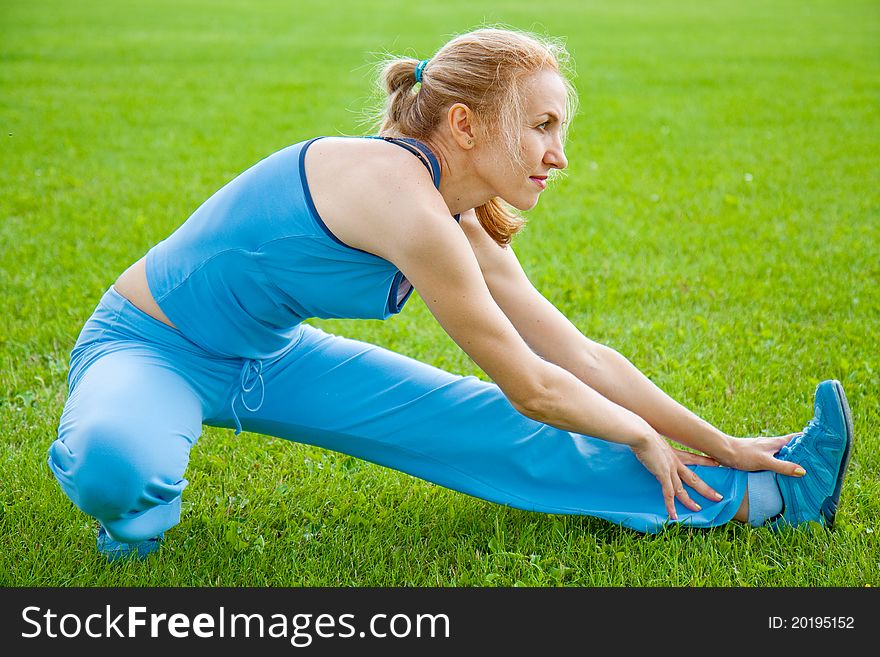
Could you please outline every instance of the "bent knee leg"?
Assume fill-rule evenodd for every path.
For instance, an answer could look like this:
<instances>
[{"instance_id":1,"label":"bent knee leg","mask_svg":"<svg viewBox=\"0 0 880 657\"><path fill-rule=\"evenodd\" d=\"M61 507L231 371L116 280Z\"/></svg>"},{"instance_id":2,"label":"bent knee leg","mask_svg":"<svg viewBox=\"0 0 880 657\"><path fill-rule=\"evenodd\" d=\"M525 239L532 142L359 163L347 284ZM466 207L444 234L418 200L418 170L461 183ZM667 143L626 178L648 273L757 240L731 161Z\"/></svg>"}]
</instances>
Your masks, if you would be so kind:
<instances>
[{"instance_id":1,"label":"bent knee leg","mask_svg":"<svg viewBox=\"0 0 880 657\"><path fill-rule=\"evenodd\" d=\"M75 430L60 436L50 447L49 464L68 496L83 511L103 521L110 521L140 513L153 506L170 503L180 495L187 482L182 478L188 458L190 440L173 441L163 440L148 428L134 426L127 422L123 426L109 418L101 418L93 421L80 422Z\"/></svg>"},{"instance_id":2,"label":"bent knee leg","mask_svg":"<svg viewBox=\"0 0 880 657\"><path fill-rule=\"evenodd\" d=\"M176 524L179 518L181 493L188 483L183 476L188 462L190 448L200 432L200 424L190 426L188 430L170 430L166 427L139 423L130 418L104 415L71 422L63 422L58 439L50 446L48 459L49 465L68 497L84 512L98 519L116 540L136 541L150 537Z\"/></svg>"},{"instance_id":3,"label":"bent knee leg","mask_svg":"<svg viewBox=\"0 0 880 657\"><path fill-rule=\"evenodd\" d=\"M100 520L115 539L121 540L121 529L115 531L110 528L125 526L128 537L156 529L157 517L168 523L160 532L175 524L173 508L179 517L180 495L187 482L183 477L191 448L201 434L202 404L200 396L173 362L154 346L133 343L125 348L120 347L101 356L86 369L68 398L58 427L58 438L49 448L48 463L64 491L79 508Z\"/></svg>"},{"instance_id":4,"label":"bent knee leg","mask_svg":"<svg viewBox=\"0 0 880 657\"><path fill-rule=\"evenodd\" d=\"M110 527L124 521L132 537L150 525L147 520L157 517L156 508L170 509L179 505L180 494L187 483L183 478L192 445L201 433L202 408L200 399L188 383L155 349L138 345L109 353L94 361L84 373L65 404L58 430L58 438L49 448L48 463L68 497L83 511L99 519L117 539Z\"/></svg>"}]
</instances>

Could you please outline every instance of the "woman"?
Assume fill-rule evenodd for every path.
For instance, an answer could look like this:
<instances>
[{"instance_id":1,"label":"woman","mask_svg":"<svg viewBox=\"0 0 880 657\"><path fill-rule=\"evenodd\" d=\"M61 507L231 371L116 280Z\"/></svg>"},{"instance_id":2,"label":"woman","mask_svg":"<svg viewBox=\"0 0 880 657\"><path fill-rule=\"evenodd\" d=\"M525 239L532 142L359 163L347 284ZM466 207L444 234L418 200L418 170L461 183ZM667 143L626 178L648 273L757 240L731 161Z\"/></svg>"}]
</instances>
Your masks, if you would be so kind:
<instances>
[{"instance_id":1,"label":"woman","mask_svg":"<svg viewBox=\"0 0 880 657\"><path fill-rule=\"evenodd\" d=\"M825 381L816 392L817 416L801 434L740 440L727 436L666 396L617 352L583 337L529 282L508 243L523 222L508 208L534 208L552 173L568 165L562 145L576 96L561 68L566 52L554 43L515 31L483 29L453 39L428 60L389 60L382 74L388 97L379 137L317 138L292 145L255 164L212 196L181 227L126 270L105 293L70 354L69 395L49 457L49 466L74 504L100 521L98 548L110 558L154 551L164 531L178 523L189 452L205 424L267 434L351 454L487 500L533 511L593 515L643 532L657 532L670 520L701 528L736 520L753 524L832 523L853 441L850 414L840 383ZM494 382L457 376L372 345L331 335L302 322L309 317L386 318L400 311L415 287L442 327ZM673 450L664 435L703 454Z\"/></svg>"}]
</instances>

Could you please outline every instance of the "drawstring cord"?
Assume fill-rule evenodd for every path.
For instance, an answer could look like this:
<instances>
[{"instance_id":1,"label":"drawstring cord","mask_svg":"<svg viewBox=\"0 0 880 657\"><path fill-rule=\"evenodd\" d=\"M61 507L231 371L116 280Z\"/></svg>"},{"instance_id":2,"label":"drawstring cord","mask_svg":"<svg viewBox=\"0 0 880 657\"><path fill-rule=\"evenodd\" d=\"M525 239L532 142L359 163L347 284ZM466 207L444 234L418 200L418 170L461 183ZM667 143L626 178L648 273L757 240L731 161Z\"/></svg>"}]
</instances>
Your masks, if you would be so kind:
<instances>
[{"instance_id":1,"label":"drawstring cord","mask_svg":"<svg viewBox=\"0 0 880 657\"><path fill-rule=\"evenodd\" d=\"M262 373L263 362L259 360L246 359L241 371L240 378L240 387L232 401L232 414L235 421L236 428L235 435L241 434L242 428L238 415L235 410L235 402L238 398L246 410L253 412L259 411L264 401L265 389ZM248 405L245 399L245 393L250 393L256 386L258 382L260 386L260 400L256 407L252 408Z\"/></svg>"}]
</instances>

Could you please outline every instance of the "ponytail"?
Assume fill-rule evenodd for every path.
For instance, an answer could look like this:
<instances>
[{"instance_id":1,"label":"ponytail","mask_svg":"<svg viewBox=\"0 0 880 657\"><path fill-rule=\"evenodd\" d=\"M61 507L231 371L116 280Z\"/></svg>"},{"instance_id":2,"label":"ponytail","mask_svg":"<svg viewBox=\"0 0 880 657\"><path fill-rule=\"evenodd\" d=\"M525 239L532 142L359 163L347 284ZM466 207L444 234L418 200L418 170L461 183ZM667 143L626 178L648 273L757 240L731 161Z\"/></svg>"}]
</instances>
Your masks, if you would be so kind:
<instances>
[{"instance_id":1,"label":"ponytail","mask_svg":"<svg viewBox=\"0 0 880 657\"><path fill-rule=\"evenodd\" d=\"M521 216L514 212L498 197L494 197L488 202L476 208L475 212L480 224L490 237L497 243L502 246L510 244L513 235L520 231L526 222Z\"/></svg>"}]
</instances>

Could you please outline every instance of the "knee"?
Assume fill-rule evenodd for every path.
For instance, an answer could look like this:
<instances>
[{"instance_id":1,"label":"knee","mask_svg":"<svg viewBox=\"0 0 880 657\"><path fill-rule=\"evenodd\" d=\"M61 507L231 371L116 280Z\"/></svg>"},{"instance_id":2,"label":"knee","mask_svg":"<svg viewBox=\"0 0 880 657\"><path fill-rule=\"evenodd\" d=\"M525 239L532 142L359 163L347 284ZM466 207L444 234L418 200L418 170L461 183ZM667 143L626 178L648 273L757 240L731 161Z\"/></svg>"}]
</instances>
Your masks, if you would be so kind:
<instances>
[{"instance_id":1,"label":"knee","mask_svg":"<svg viewBox=\"0 0 880 657\"><path fill-rule=\"evenodd\" d=\"M69 497L82 511L104 522L132 516L177 495L185 483L171 473L171 477L163 476L160 460L155 453L138 448L146 442L138 438L137 428L121 426L111 420L80 422L75 431L68 432L53 443L49 451L49 465Z\"/></svg>"}]
</instances>

